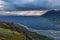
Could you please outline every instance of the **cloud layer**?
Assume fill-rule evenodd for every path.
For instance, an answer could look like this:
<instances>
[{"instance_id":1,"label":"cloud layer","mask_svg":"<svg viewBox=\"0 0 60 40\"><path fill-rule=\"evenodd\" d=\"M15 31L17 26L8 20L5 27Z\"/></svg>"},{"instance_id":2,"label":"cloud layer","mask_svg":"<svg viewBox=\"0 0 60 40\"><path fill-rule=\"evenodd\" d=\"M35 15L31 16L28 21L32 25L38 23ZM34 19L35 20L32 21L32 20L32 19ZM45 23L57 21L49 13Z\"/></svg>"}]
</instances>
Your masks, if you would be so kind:
<instances>
[{"instance_id":1,"label":"cloud layer","mask_svg":"<svg viewBox=\"0 0 60 40\"><path fill-rule=\"evenodd\" d=\"M0 16L38 16L42 15L48 11L46 10L43 10L39 11L10 11L12 12L6 11L0 11Z\"/></svg>"},{"instance_id":2,"label":"cloud layer","mask_svg":"<svg viewBox=\"0 0 60 40\"><path fill-rule=\"evenodd\" d=\"M47 4L48 8L56 8L60 9L60 0L48 0L48 6Z\"/></svg>"},{"instance_id":3,"label":"cloud layer","mask_svg":"<svg viewBox=\"0 0 60 40\"><path fill-rule=\"evenodd\" d=\"M36 9L40 10L38 9L49 9L60 8L60 0L0 0L0 10L22 10L35 9L36 11Z\"/></svg>"}]
</instances>

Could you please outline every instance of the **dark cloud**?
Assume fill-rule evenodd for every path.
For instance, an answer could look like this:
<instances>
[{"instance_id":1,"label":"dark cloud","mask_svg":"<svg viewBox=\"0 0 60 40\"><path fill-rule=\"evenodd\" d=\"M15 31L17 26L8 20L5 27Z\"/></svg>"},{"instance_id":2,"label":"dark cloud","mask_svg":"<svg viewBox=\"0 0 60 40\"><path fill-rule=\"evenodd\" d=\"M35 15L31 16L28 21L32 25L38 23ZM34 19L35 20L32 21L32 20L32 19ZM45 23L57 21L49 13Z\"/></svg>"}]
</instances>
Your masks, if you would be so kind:
<instances>
[{"instance_id":1,"label":"dark cloud","mask_svg":"<svg viewBox=\"0 0 60 40\"><path fill-rule=\"evenodd\" d=\"M1 0L4 1L4 10L33 10L34 9L35 10L46 9L53 8L51 9L56 8L60 8L60 3L59 5L60 1L60 0Z\"/></svg>"}]
</instances>

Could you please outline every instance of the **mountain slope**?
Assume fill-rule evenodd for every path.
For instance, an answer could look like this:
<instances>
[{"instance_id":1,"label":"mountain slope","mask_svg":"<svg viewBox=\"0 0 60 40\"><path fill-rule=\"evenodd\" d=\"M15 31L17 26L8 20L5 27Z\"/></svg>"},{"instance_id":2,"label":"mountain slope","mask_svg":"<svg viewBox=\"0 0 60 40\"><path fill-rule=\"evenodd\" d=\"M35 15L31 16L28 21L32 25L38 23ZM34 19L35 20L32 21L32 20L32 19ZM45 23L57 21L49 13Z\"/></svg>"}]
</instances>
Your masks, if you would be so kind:
<instances>
[{"instance_id":1,"label":"mountain slope","mask_svg":"<svg viewBox=\"0 0 60 40\"><path fill-rule=\"evenodd\" d=\"M19 33L15 31L10 31L12 30L0 28L0 40L20 40L18 39L22 40L26 39L24 35L22 35Z\"/></svg>"},{"instance_id":2,"label":"mountain slope","mask_svg":"<svg viewBox=\"0 0 60 40\"><path fill-rule=\"evenodd\" d=\"M38 34L33 32L28 31L28 30L21 25L13 23L2 21L0 21L0 36L1 40L9 40L7 39L12 40L44 40L42 39L47 40L52 40L52 39Z\"/></svg>"},{"instance_id":3,"label":"mountain slope","mask_svg":"<svg viewBox=\"0 0 60 40\"><path fill-rule=\"evenodd\" d=\"M41 16L48 19L54 23L55 24L60 25L60 11L59 10L55 11L57 10L51 10L47 12L43 15Z\"/></svg>"}]
</instances>

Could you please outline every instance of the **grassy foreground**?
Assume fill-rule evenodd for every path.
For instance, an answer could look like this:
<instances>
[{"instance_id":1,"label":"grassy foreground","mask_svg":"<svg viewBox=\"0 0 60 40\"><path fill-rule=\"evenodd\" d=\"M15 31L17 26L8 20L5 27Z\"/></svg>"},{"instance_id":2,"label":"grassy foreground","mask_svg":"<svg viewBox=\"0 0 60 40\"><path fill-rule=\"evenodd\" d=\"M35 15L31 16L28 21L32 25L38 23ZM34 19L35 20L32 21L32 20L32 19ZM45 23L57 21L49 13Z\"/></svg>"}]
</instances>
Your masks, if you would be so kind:
<instances>
[{"instance_id":1,"label":"grassy foreground","mask_svg":"<svg viewBox=\"0 0 60 40\"><path fill-rule=\"evenodd\" d=\"M20 25L19 25L12 23L0 21L0 40L54 40L45 36L41 35L40 35L36 33L28 31L28 30Z\"/></svg>"}]
</instances>

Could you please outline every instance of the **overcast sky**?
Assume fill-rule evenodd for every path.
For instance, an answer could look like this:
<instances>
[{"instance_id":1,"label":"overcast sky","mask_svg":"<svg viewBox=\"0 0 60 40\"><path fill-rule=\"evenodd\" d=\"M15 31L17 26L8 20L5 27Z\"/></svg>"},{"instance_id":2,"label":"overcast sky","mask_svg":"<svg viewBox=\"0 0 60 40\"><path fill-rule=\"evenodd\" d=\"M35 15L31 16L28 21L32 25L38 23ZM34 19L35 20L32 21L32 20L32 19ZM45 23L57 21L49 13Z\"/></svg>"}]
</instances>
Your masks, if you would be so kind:
<instances>
[{"instance_id":1,"label":"overcast sky","mask_svg":"<svg viewBox=\"0 0 60 40\"><path fill-rule=\"evenodd\" d=\"M22 10L23 8L27 9L28 8L32 9L30 8L35 8L40 9L38 8L42 9L46 9L53 8L51 9L56 8L60 8L60 0L0 0L0 10Z\"/></svg>"}]
</instances>

